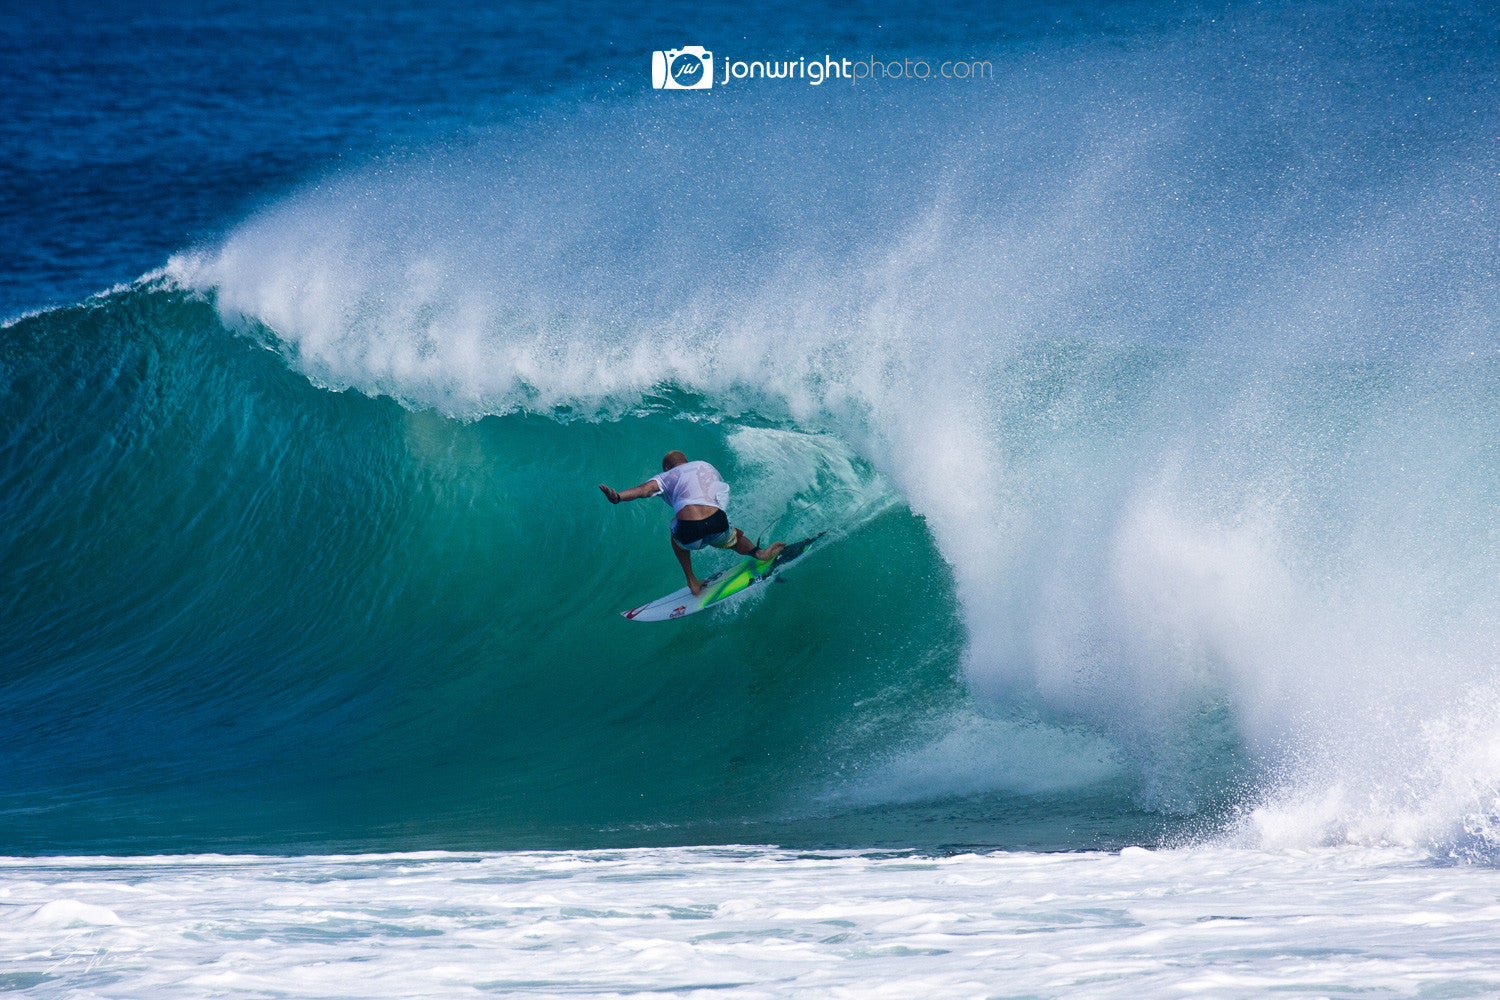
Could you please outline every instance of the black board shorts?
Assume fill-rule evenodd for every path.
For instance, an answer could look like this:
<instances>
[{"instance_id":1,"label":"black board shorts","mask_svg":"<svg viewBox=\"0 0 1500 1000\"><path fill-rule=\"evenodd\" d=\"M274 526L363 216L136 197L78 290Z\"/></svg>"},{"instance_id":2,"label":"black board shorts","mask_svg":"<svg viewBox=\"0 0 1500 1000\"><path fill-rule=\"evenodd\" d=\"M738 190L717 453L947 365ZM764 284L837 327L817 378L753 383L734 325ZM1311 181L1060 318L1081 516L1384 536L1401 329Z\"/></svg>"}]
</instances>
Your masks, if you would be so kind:
<instances>
[{"instance_id":1,"label":"black board shorts","mask_svg":"<svg viewBox=\"0 0 1500 1000\"><path fill-rule=\"evenodd\" d=\"M671 531L673 538L684 548L692 550L700 548L706 544L721 548L727 548L734 542L734 536L725 512L720 510L706 518L697 520L674 520Z\"/></svg>"}]
</instances>

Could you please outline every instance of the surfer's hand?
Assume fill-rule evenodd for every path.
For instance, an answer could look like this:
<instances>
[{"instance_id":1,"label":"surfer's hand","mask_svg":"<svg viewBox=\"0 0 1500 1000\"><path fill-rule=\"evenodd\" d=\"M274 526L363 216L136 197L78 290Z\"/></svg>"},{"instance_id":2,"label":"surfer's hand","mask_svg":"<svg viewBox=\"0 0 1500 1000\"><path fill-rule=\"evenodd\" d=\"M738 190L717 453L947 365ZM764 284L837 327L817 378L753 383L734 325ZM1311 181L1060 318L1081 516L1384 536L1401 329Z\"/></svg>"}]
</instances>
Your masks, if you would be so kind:
<instances>
[{"instance_id":1,"label":"surfer's hand","mask_svg":"<svg viewBox=\"0 0 1500 1000\"><path fill-rule=\"evenodd\" d=\"M598 488L600 489L611 504L618 504L622 501L620 495L613 489L603 484L599 484Z\"/></svg>"}]
</instances>

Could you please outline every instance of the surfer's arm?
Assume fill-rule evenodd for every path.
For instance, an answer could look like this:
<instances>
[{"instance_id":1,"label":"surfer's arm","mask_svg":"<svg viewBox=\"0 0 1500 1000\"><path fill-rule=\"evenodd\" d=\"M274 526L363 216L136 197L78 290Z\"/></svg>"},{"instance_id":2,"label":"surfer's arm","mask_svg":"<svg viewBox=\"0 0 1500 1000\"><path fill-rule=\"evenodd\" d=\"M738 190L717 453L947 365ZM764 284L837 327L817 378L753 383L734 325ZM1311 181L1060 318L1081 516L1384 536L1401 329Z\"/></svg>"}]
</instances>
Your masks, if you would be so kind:
<instances>
[{"instance_id":1,"label":"surfer's arm","mask_svg":"<svg viewBox=\"0 0 1500 1000\"><path fill-rule=\"evenodd\" d=\"M623 501L630 501L654 495L662 490L660 484L654 479L624 491L618 492L603 484L599 484L599 488L610 503L617 504Z\"/></svg>"}]
</instances>

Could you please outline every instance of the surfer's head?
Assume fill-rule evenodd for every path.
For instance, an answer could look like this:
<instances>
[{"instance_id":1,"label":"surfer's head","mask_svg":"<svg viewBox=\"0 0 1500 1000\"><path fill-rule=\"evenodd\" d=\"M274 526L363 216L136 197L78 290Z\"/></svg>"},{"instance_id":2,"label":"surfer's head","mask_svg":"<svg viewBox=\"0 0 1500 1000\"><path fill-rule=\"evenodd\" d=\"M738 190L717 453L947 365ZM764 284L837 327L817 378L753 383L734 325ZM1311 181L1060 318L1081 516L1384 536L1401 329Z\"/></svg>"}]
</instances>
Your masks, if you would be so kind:
<instances>
[{"instance_id":1,"label":"surfer's head","mask_svg":"<svg viewBox=\"0 0 1500 1000\"><path fill-rule=\"evenodd\" d=\"M661 465L664 472L683 464L685 464L688 460L685 454L681 451L673 450L664 455Z\"/></svg>"}]
</instances>

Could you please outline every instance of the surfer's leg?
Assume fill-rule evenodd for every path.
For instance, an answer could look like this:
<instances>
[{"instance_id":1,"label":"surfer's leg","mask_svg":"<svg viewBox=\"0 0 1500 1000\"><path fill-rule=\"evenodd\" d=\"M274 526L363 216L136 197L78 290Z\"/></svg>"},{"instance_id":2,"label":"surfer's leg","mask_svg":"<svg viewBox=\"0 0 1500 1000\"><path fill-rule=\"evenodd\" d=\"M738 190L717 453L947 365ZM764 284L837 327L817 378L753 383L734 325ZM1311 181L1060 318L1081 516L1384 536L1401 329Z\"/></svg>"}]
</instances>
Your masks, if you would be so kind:
<instances>
[{"instance_id":1,"label":"surfer's leg","mask_svg":"<svg viewBox=\"0 0 1500 1000\"><path fill-rule=\"evenodd\" d=\"M731 549L739 554L751 556L762 561L774 559L785 547L785 542L775 542L770 546L763 549L758 549L743 532L735 528L736 537Z\"/></svg>"},{"instance_id":2,"label":"surfer's leg","mask_svg":"<svg viewBox=\"0 0 1500 1000\"><path fill-rule=\"evenodd\" d=\"M669 536L674 554L677 558L684 572L687 584L691 592L696 596L703 590L704 586L703 582L697 579L692 570L691 553L680 545L675 539Z\"/></svg>"}]
</instances>

